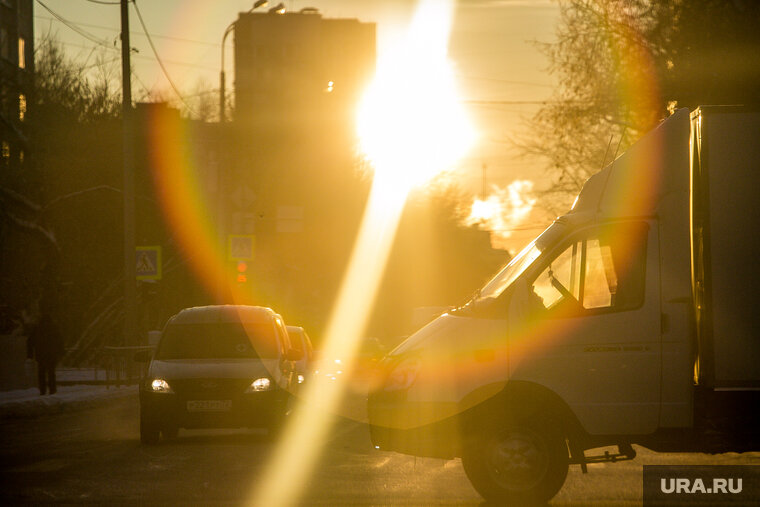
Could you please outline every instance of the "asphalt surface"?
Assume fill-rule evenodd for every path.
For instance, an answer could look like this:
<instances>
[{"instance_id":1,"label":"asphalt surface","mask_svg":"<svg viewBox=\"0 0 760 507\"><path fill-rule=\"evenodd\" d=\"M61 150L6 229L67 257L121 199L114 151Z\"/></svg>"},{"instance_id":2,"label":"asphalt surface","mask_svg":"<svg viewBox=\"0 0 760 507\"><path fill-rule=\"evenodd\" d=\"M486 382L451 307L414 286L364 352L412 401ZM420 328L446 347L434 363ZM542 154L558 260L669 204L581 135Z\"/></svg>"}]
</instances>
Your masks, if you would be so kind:
<instances>
[{"instance_id":1,"label":"asphalt surface","mask_svg":"<svg viewBox=\"0 0 760 507\"><path fill-rule=\"evenodd\" d=\"M26 418L7 418L0 421L0 505L49 503L166 504L245 505L263 472L274 445L261 430L182 430L178 438L153 446L144 446L139 443L137 396L132 395L104 400L99 406ZM339 419L324 446L324 452L302 497L302 505L484 505L464 474L459 460L449 461L414 457L374 450L370 444L366 425ZM691 454L656 454L638 447L639 457L631 462L591 465L589 474L583 475L577 467L572 467L566 483L551 505L641 505L642 464L760 464L760 453L711 455Z\"/></svg>"}]
</instances>

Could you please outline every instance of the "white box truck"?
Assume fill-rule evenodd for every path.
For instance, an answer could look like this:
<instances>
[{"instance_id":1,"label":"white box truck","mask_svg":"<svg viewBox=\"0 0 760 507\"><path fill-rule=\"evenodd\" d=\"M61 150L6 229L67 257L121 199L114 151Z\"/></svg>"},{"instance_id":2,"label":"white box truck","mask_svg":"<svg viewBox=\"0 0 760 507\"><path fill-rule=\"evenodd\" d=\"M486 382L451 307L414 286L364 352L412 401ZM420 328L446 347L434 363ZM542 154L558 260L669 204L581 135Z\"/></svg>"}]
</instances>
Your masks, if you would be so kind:
<instances>
[{"instance_id":1,"label":"white box truck","mask_svg":"<svg viewBox=\"0 0 760 507\"><path fill-rule=\"evenodd\" d=\"M466 474L482 496L491 501L524 504L549 500L562 488L570 464L609 462L635 458L633 443L662 452L760 451L760 296L760 211L760 110L738 106L709 106L676 112L585 183L573 207L518 254L465 305L440 316L404 341L384 359L382 383L369 395L370 430L375 447L409 454L445 458L461 457ZM617 452L594 453L591 449L617 445Z\"/></svg>"}]
</instances>

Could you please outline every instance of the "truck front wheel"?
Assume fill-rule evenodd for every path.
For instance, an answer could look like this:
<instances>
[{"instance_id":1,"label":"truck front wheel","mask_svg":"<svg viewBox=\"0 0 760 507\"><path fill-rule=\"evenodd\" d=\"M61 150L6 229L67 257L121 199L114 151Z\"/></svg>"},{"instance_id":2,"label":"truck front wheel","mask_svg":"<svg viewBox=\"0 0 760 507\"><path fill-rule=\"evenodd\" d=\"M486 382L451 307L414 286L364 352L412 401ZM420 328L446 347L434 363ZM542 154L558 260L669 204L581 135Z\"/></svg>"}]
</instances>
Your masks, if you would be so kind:
<instances>
[{"instance_id":1,"label":"truck front wheel","mask_svg":"<svg viewBox=\"0 0 760 507\"><path fill-rule=\"evenodd\" d=\"M557 432L539 425L523 423L511 423L506 426L481 432L466 442L463 452L462 461L465 472L476 490L488 501L501 504L523 505L540 504L548 501L560 490L566 478L568 470L568 453L564 438Z\"/></svg>"}]
</instances>

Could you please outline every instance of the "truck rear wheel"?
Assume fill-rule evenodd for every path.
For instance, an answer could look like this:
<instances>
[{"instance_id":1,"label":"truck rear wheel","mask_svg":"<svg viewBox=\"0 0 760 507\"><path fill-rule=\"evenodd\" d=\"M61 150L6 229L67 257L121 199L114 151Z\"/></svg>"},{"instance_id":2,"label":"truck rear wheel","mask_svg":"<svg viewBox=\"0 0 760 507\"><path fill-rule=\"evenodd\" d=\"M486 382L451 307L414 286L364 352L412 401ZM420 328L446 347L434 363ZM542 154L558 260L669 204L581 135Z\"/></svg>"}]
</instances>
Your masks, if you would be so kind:
<instances>
[{"instance_id":1,"label":"truck rear wheel","mask_svg":"<svg viewBox=\"0 0 760 507\"><path fill-rule=\"evenodd\" d=\"M465 444L462 461L465 472L476 490L488 501L501 504L524 505L541 504L552 498L561 488L566 478L568 470L568 453L564 438L557 432L542 426L525 423L511 423L506 426L483 431Z\"/></svg>"}]
</instances>

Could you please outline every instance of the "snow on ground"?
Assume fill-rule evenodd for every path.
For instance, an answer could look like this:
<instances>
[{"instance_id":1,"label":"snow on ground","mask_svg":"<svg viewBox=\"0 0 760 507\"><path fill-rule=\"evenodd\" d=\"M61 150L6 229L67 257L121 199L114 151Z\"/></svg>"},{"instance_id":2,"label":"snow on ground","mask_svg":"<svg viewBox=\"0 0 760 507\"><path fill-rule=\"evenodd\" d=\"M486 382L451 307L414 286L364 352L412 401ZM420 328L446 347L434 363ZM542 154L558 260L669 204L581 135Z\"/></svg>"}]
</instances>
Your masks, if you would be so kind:
<instances>
[{"instance_id":1,"label":"snow on ground","mask_svg":"<svg viewBox=\"0 0 760 507\"><path fill-rule=\"evenodd\" d=\"M93 406L98 403L114 398L137 395L137 385L117 387L113 386L80 384L76 383L100 377L103 373L90 370L59 369L57 373L57 379L65 384L75 383L72 385L59 385L57 392L52 395L40 395L37 387L7 391L0 391L0 419L5 418L32 417L40 415Z\"/></svg>"}]
</instances>

